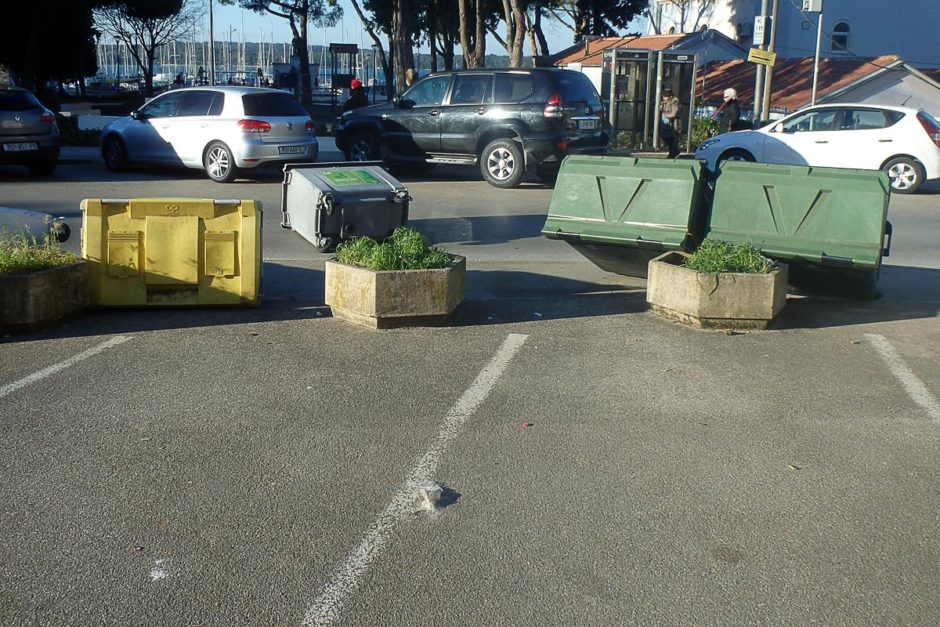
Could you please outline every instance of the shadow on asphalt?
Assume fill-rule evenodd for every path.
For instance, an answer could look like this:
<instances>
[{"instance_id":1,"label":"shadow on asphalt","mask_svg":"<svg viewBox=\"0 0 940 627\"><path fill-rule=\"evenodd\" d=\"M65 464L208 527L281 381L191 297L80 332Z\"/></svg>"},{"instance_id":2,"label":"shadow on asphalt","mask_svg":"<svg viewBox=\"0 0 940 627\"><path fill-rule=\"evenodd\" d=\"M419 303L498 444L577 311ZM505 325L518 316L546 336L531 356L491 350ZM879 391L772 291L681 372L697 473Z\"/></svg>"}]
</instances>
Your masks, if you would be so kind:
<instances>
[{"instance_id":1,"label":"shadow on asphalt","mask_svg":"<svg viewBox=\"0 0 940 627\"><path fill-rule=\"evenodd\" d=\"M499 244L529 237L541 237L541 229L546 219L545 213L526 215L480 216L461 218L429 218L409 220L408 225L424 234L434 245L443 242L458 242L462 245L486 245Z\"/></svg>"},{"instance_id":2,"label":"shadow on asphalt","mask_svg":"<svg viewBox=\"0 0 940 627\"><path fill-rule=\"evenodd\" d=\"M878 294L874 300L866 301L830 295L818 292L804 296L790 296L786 307L771 327L777 329L822 328L895 321L937 318L940 313L940 270L902 266L883 266L878 284Z\"/></svg>"}]
</instances>

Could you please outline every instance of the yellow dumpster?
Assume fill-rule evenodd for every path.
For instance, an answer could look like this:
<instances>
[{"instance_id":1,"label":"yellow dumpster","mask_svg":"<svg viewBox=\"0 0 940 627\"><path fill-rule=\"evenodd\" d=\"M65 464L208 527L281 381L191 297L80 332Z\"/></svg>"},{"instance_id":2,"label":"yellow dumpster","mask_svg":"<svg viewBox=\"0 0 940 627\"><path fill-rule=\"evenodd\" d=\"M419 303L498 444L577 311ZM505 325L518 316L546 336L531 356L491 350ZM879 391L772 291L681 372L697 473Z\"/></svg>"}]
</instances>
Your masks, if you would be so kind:
<instances>
[{"instance_id":1,"label":"yellow dumpster","mask_svg":"<svg viewBox=\"0 0 940 627\"><path fill-rule=\"evenodd\" d=\"M101 306L148 306L253 305L258 303L261 271L261 204L253 200L223 200L180 198L145 198L128 200L88 199L82 201L83 218L81 240L82 255L87 261L91 304Z\"/></svg>"}]
</instances>

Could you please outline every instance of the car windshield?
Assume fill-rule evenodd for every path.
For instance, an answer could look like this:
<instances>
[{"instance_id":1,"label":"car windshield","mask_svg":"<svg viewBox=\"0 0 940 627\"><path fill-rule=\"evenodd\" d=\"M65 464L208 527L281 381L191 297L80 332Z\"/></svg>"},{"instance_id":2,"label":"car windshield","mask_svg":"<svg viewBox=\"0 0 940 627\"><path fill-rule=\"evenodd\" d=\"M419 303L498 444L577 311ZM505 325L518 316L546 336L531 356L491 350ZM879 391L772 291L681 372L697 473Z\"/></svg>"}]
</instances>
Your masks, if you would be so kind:
<instances>
[{"instance_id":1,"label":"car windshield","mask_svg":"<svg viewBox=\"0 0 940 627\"><path fill-rule=\"evenodd\" d=\"M32 94L22 91L0 91L0 110L7 111L26 111L42 107Z\"/></svg>"},{"instance_id":2,"label":"car windshield","mask_svg":"<svg viewBox=\"0 0 940 627\"><path fill-rule=\"evenodd\" d=\"M307 117L307 113L303 106L290 95L286 93L267 92L267 93L244 95L242 99L245 115L250 116L281 116L285 117L296 116Z\"/></svg>"}]
</instances>

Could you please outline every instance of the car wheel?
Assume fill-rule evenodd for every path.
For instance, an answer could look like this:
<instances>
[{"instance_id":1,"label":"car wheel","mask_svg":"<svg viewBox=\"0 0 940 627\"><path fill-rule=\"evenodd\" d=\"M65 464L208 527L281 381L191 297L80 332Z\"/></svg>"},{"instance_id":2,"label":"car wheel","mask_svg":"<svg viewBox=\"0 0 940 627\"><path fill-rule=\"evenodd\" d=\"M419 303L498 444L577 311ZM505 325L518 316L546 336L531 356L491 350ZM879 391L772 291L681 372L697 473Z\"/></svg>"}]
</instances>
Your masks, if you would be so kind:
<instances>
[{"instance_id":1,"label":"car wheel","mask_svg":"<svg viewBox=\"0 0 940 627\"><path fill-rule=\"evenodd\" d=\"M316 246L317 251L321 253L326 253L335 252L338 242L337 237L327 236L318 239Z\"/></svg>"},{"instance_id":2,"label":"car wheel","mask_svg":"<svg viewBox=\"0 0 940 627\"><path fill-rule=\"evenodd\" d=\"M720 167L720 164L726 161L735 161L754 162L755 160L754 156L748 151L741 149L732 149L725 152L718 158L717 163Z\"/></svg>"},{"instance_id":3,"label":"car wheel","mask_svg":"<svg viewBox=\"0 0 940 627\"><path fill-rule=\"evenodd\" d=\"M106 165L109 170L115 172L121 172L127 170L129 166L129 162L126 149L122 141L118 138L113 136L106 139L103 149L103 157Z\"/></svg>"},{"instance_id":4,"label":"car wheel","mask_svg":"<svg viewBox=\"0 0 940 627\"><path fill-rule=\"evenodd\" d=\"M347 161L374 161L379 159L379 150L377 142L374 136L370 133L362 132L358 132L351 136L346 152L346 157Z\"/></svg>"},{"instance_id":5,"label":"car wheel","mask_svg":"<svg viewBox=\"0 0 940 627\"><path fill-rule=\"evenodd\" d=\"M205 170L208 176L213 180L220 183L229 183L235 180L238 175L238 170L235 164L233 156L229 148L223 142L213 142L206 150L204 161Z\"/></svg>"},{"instance_id":6,"label":"car wheel","mask_svg":"<svg viewBox=\"0 0 940 627\"><path fill-rule=\"evenodd\" d=\"M522 151L518 142L507 139L497 139L487 145L481 153L480 162L481 173L486 181L491 185L501 188L515 188L521 183L525 173L524 161Z\"/></svg>"},{"instance_id":7,"label":"car wheel","mask_svg":"<svg viewBox=\"0 0 940 627\"><path fill-rule=\"evenodd\" d=\"M898 157L888 161L882 170L886 172L889 178L892 191L897 193L906 194L915 192L920 186L924 179L924 174L920 165L916 160L906 157Z\"/></svg>"},{"instance_id":8,"label":"car wheel","mask_svg":"<svg viewBox=\"0 0 940 627\"><path fill-rule=\"evenodd\" d=\"M29 164L29 169L32 174L38 176L46 176L51 175L55 170L58 163L54 160L48 160Z\"/></svg>"}]
</instances>

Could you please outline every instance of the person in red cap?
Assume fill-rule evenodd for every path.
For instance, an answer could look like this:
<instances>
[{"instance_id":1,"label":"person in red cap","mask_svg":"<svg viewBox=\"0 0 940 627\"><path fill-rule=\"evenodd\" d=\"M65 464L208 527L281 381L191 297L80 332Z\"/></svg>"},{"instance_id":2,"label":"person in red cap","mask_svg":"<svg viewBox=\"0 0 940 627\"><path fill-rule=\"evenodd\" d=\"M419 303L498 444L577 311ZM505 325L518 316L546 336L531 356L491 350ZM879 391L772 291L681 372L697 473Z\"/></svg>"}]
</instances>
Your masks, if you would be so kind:
<instances>
[{"instance_id":1,"label":"person in red cap","mask_svg":"<svg viewBox=\"0 0 940 627\"><path fill-rule=\"evenodd\" d=\"M357 79L353 79L350 84L350 96L344 104L343 109L344 112L368 105L368 97L365 92L361 81Z\"/></svg>"}]
</instances>

